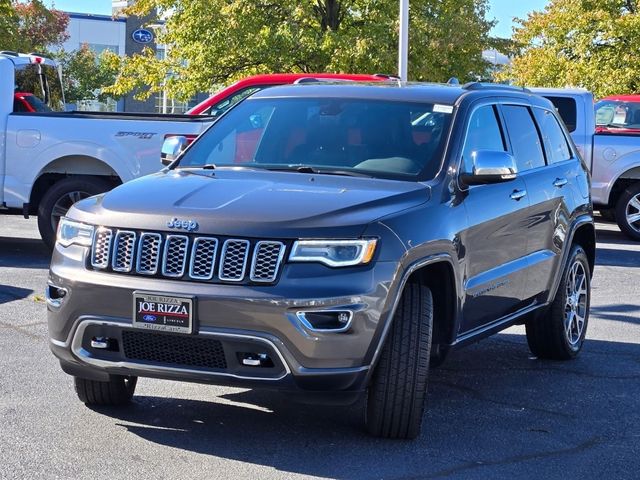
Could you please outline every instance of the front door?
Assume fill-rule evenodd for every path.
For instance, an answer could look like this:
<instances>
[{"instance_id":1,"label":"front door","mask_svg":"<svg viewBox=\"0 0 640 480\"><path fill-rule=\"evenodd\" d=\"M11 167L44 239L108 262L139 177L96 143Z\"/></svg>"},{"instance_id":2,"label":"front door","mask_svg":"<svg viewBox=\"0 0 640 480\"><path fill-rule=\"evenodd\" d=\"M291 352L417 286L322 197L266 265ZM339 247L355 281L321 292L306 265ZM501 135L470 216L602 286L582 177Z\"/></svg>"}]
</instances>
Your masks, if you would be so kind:
<instances>
[{"instance_id":1,"label":"front door","mask_svg":"<svg viewBox=\"0 0 640 480\"><path fill-rule=\"evenodd\" d=\"M471 332L510 314L522 307L522 296L525 282L526 260L526 211L529 204L524 181L520 177L503 183L470 186L462 196L468 219L468 228L461 235L461 242L464 249L465 268L463 316L460 334ZM470 117L463 149L461 171L470 172L472 167L470 163L471 153L478 150L507 151L507 144L496 106L490 104L477 107Z\"/></svg>"}]
</instances>

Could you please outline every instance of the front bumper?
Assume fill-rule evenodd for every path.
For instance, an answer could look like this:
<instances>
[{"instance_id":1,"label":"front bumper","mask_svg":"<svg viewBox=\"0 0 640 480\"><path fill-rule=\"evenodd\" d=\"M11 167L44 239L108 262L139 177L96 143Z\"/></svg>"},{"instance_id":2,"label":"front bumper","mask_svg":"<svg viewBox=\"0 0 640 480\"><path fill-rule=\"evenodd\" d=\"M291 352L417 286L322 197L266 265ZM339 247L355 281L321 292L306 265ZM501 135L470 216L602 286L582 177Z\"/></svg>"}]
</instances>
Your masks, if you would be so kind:
<instances>
[{"instance_id":1,"label":"front bumper","mask_svg":"<svg viewBox=\"0 0 640 480\"><path fill-rule=\"evenodd\" d=\"M276 286L219 285L122 275L88 270L83 267L84 248L72 246L60 252L57 245L50 273L49 284L67 291L63 298L54 298L48 290L48 317L52 351L60 360L64 370L73 375L105 380L110 375L130 375L229 385L320 392L359 392L365 388L375 340L382 328L381 318L385 318L386 299L398 265L392 262L379 262L371 266L341 269L339 275L327 267L309 264L286 265ZM133 292L141 290L169 295L193 295L197 300L194 311L198 331L191 335L146 332L132 327ZM223 364L196 364L191 360L159 357L145 354L133 355L124 348L135 334L147 335L143 342L154 344L148 349L160 349L168 342L185 343L181 348L191 351L201 341L219 345ZM319 332L309 330L299 318L299 311L332 310L353 311L349 329L342 332ZM262 365L243 365L241 355L246 353L262 355L269 359ZM95 348L90 344L94 338L111 338L110 348Z\"/></svg>"}]
</instances>

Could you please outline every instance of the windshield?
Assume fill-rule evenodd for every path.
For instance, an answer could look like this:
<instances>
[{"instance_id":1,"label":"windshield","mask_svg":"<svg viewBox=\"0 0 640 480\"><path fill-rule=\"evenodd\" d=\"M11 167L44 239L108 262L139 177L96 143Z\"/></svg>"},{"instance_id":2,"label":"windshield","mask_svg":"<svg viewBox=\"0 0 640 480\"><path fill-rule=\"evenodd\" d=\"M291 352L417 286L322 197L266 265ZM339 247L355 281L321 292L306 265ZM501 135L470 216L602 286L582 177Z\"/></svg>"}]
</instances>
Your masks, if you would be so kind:
<instances>
[{"instance_id":1,"label":"windshield","mask_svg":"<svg viewBox=\"0 0 640 480\"><path fill-rule=\"evenodd\" d=\"M451 118L450 108L444 110L448 113L434 112L432 104L337 98L250 98L228 112L194 143L181 159L178 168L212 166L216 168L227 166L237 166L278 170L316 171L321 173L364 174L376 177L426 180L434 177L439 170L446 136Z\"/></svg>"},{"instance_id":2,"label":"windshield","mask_svg":"<svg viewBox=\"0 0 640 480\"><path fill-rule=\"evenodd\" d=\"M31 105L35 111L39 112L46 111L64 111L64 101L62 88L57 69L54 66L41 64L16 65L15 77L14 94L23 94L22 98ZM32 111L27 107L24 111Z\"/></svg>"},{"instance_id":3,"label":"windshield","mask_svg":"<svg viewBox=\"0 0 640 480\"><path fill-rule=\"evenodd\" d=\"M595 103L596 126L605 127L636 129L640 129L640 102L630 102L610 100L603 100Z\"/></svg>"}]
</instances>

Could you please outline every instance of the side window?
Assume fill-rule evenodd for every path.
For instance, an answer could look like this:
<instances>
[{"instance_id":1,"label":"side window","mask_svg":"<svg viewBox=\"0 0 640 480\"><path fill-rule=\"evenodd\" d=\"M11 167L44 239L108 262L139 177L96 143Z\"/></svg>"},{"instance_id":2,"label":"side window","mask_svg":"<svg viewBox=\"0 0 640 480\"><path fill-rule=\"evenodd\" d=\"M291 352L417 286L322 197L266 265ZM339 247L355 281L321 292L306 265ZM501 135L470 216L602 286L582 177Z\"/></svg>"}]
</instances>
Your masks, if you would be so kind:
<instances>
[{"instance_id":1,"label":"side window","mask_svg":"<svg viewBox=\"0 0 640 480\"><path fill-rule=\"evenodd\" d=\"M495 107L491 105L488 105L477 108L473 113L469 121L463 151L463 172L472 172L472 161L471 156L472 152L480 150L502 151L506 150L504 141L500 125L496 115Z\"/></svg>"},{"instance_id":2,"label":"side window","mask_svg":"<svg viewBox=\"0 0 640 480\"><path fill-rule=\"evenodd\" d=\"M517 166L519 173L545 165L545 160L540 139L537 128L534 122L528 107L512 105L505 105L502 107L508 132Z\"/></svg>"},{"instance_id":3,"label":"side window","mask_svg":"<svg viewBox=\"0 0 640 480\"><path fill-rule=\"evenodd\" d=\"M534 108L534 113L542 135L544 142L545 149L549 163L557 163L572 158L572 154L563 131L553 113L539 108Z\"/></svg>"},{"instance_id":4,"label":"side window","mask_svg":"<svg viewBox=\"0 0 640 480\"><path fill-rule=\"evenodd\" d=\"M224 99L211 107L211 113L214 111L221 113L227 110L241 101L253 94L265 88L263 85L259 87L249 87L239 91L234 94L230 97Z\"/></svg>"}]
</instances>

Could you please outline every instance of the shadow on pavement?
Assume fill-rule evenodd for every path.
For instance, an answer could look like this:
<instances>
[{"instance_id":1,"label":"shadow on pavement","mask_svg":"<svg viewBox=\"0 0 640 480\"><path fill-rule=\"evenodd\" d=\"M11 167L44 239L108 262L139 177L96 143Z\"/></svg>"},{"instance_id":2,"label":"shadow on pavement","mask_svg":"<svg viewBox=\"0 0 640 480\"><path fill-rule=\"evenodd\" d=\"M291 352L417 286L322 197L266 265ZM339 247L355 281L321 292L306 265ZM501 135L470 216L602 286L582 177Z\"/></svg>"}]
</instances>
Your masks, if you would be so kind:
<instances>
[{"instance_id":1,"label":"shadow on pavement","mask_svg":"<svg viewBox=\"0 0 640 480\"><path fill-rule=\"evenodd\" d=\"M590 311L590 315L600 319L618 321L636 324L640 324L640 305L622 304L617 304L613 305L591 306Z\"/></svg>"},{"instance_id":2,"label":"shadow on pavement","mask_svg":"<svg viewBox=\"0 0 640 480\"><path fill-rule=\"evenodd\" d=\"M49 268L51 253L40 239L9 237L0 237L0 267Z\"/></svg>"},{"instance_id":3,"label":"shadow on pavement","mask_svg":"<svg viewBox=\"0 0 640 480\"><path fill-rule=\"evenodd\" d=\"M34 290L7 285L0 284L0 304L6 303L28 297Z\"/></svg>"},{"instance_id":4,"label":"shadow on pavement","mask_svg":"<svg viewBox=\"0 0 640 480\"><path fill-rule=\"evenodd\" d=\"M100 413L112 417L132 434L153 443L213 456L272 467L279 471L341 479L362 478L406 479L443 478L530 478L533 470L536 478L558 478L558 472L564 470L590 479L606 473L611 478L625 478L626 466L609 461L612 447L617 451L634 448L640 416L637 400L640 396L640 345L588 340L580 358L570 362L541 361L531 357L523 335L501 334L452 355L442 367L432 370L422 436L413 442L375 439L366 435L361 424L362 415L358 407L321 407L296 404L273 392L255 390L223 395L208 401L139 396L128 409L95 409Z\"/></svg>"},{"instance_id":5,"label":"shadow on pavement","mask_svg":"<svg viewBox=\"0 0 640 480\"><path fill-rule=\"evenodd\" d=\"M640 251L634 250L626 250L597 247L596 250L596 265L609 266L632 267L640 267Z\"/></svg>"}]
</instances>

